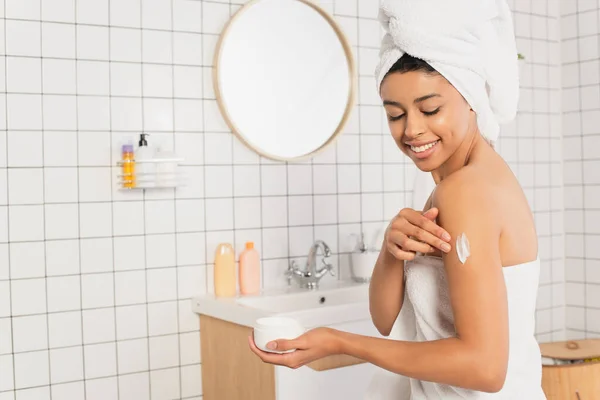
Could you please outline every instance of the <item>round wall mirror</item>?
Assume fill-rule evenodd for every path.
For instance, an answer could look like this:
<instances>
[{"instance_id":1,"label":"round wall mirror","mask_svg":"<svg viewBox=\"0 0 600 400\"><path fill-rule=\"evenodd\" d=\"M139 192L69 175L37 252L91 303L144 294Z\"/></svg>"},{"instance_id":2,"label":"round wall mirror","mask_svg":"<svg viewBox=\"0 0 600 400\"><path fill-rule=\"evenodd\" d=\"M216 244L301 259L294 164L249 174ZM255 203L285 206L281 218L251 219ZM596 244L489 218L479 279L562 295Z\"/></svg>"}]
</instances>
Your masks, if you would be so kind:
<instances>
[{"instance_id":1,"label":"round wall mirror","mask_svg":"<svg viewBox=\"0 0 600 400\"><path fill-rule=\"evenodd\" d=\"M249 147L261 155L271 159L285 161L296 160L312 156L333 142L348 119L354 102L356 86L355 79L355 66L350 45L341 30L329 14L308 0L255 0L248 3L233 16L224 29L216 48L213 80L219 108L231 130Z\"/></svg>"}]
</instances>

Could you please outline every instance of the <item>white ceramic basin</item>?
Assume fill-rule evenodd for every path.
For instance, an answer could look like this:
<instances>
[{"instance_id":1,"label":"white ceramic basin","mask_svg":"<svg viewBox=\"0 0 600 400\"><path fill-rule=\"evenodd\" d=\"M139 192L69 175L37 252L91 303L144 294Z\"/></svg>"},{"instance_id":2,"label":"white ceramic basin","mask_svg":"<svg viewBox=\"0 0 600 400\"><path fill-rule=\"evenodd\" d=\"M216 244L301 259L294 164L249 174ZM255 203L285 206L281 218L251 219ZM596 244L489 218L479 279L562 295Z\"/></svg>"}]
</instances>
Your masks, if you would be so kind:
<instances>
[{"instance_id":1,"label":"white ceramic basin","mask_svg":"<svg viewBox=\"0 0 600 400\"><path fill-rule=\"evenodd\" d=\"M213 295L208 295L192 299L193 310L197 313L207 315L241 325L252 326L257 318L274 315L289 316L295 318L307 328L318 326L326 326L368 319L370 318L368 307L368 285L349 282L334 282L336 283L315 290L292 288L278 290L266 291L256 296L242 296L234 298L218 298Z\"/></svg>"}]
</instances>

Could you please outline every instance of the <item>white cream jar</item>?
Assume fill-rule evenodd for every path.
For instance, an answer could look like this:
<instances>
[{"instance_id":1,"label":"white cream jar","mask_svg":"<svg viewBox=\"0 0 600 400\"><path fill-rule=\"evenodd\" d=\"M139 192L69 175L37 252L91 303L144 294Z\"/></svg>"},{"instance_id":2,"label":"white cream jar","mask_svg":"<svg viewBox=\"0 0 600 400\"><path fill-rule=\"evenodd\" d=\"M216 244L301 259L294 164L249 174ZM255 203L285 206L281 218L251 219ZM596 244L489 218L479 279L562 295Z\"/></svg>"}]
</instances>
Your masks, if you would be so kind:
<instances>
[{"instance_id":1,"label":"white cream jar","mask_svg":"<svg viewBox=\"0 0 600 400\"><path fill-rule=\"evenodd\" d=\"M299 322L292 318L284 317L266 317L257 319L254 326L254 330L253 334L255 343L258 348L264 351L279 354L293 352L295 349L284 351L271 350L266 347L267 343L280 339L294 339L303 334L305 330Z\"/></svg>"}]
</instances>

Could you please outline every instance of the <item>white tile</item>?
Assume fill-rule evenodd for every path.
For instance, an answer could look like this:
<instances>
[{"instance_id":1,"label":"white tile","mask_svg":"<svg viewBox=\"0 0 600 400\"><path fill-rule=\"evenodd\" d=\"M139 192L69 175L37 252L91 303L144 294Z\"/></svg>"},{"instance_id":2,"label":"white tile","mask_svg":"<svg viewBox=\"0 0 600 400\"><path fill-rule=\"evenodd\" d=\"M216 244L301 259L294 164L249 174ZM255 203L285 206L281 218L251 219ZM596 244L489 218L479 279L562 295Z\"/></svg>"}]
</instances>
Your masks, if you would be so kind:
<instances>
[{"instance_id":1,"label":"white tile","mask_svg":"<svg viewBox=\"0 0 600 400\"><path fill-rule=\"evenodd\" d=\"M111 61L120 61L139 62L141 61L142 45L141 32L140 30L121 28L110 28L110 53Z\"/></svg>"},{"instance_id":2,"label":"white tile","mask_svg":"<svg viewBox=\"0 0 600 400\"><path fill-rule=\"evenodd\" d=\"M51 130L75 130L77 127L77 113L76 96L45 95L43 98L43 106L44 128Z\"/></svg>"},{"instance_id":3,"label":"white tile","mask_svg":"<svg viewBox=\"0 0 600 400\"><path fill-rule=\"evenodd\" d=\"M289 228L290 257L299 257L307 255L310 247L314 241L313 229L311 225L307 227L295 227Z\"/></svg>"},{"instance_id":4,"label":"white tile","mask_svg":"<svg viewBox=\"0 0 600 400\"><path fill-rule=\"evenodd\" d=\"M114 237L113 240L114 262L114 266L117 271L140 269L145 268L145 263L144 236L131 236L129 237Z\"/></svg>"},{"instance_id":5,"label":"white tile","mask_svg":"<svg viewBox=\"0 0 600 400\"><path fill-rule=\"evenodd\" d=\"M111 104L111 123L113 129L121 131L141 131L143 126L142 117L142 99L138 98L113 98ZM126 95L133 95L132 93Z\"/></svg>"},{"instance_id":6,"label":"white tile","mask_svg":"<svg viewBox=\"0 0 600 400\"><path fill-rule=\"evenodd\" d=\"M229 12L229 7L227 4L223 4L213 3L208 2L203 4L202 13L202 31L205 33L220 34L225 24L229 19L230 15Z\"/></svg>"},{"instance_id":7,"label":"white tile","mask_svg":"<svg viewBox=\"0 0 600 400\"><path fill-rule=\"evenodd\" d=\"M183 299L190 298L206 292L206 267L202 266L183 266L178 268L177 276L178 282L178 298Z\"/></svg>"},{"instance_id":8,"label":"white tile","mask_svg":"<svg viewBox=\"0 0 600 400\"><path fill-rule=\"evenodd\" d=\"M260 194L261 187L260 184L260 171L259 166L234 166L234 196L256 196ZM294 182L293 188L299 191L303 190L310 190L310 166L302 166L307 167L302 170L290 166L289 168L290 180ZM300 177L300 175L304 176L307 181L308 179L308 186Z\"/></svg>"},{"instance_id":9,"label":"white tile","mask_svg":"<svg viewBox=\"0 0 600 400\"><path fill-rule=\"evenodd\" d=\"M48 276L59 275L67 275L74 274L79 272L79 242L76 240L58 240L54 241L45 241L46 249L46 273Z\"/></svg>"},{"instance_id":10,"label":"white tile","mask_svg":"<svg viewBox=\"0 0 600 400\"><path fill-rule=\"evenodd\" d=\"M162 303L152 303L148 305L148 311L149 333L150 336L163 335L177 333L177 302L164 302Z\"/></svg>"},{"instance_id":11,"label":"white tile","mask_svg":"<svg viewBox=\"0 0 600 400\"><path fill-rule=\"evenodd\" d=\"M8 207L0 207L0 243L4 243L8 242L9 237L8 232L9 219L8 214Z\"/></svg>"},{"instance_id":12,"label":"white tile","mask_svg":"<svg viewBox=\"0 0 600 400\"><path fill-rule=\"evenodd\" d=\"M45 206L45 235L46 239L68 239L77 238L79 234L78 204L50 204Z\"/></svg>"},{"instance_id":13,"label":"white tile","mask_svg":"<svg viewBox=\"0 0 600 400\"><path fill-rule=\"evenodd\" d=\"M359 37L359 43L361 46L372 47L378 47L380 44L380 23L376 20L359 19L358 29Z\"/></svg>"},{"instance_id":14,"label":"white tile","mask_svg":"<svg viewBox=\"0 0 600 400\"><path fill-rule=\"evenodd\" d=\"M67 22L71 23L75 22L75 0L46 0L41 3L41 20L46 21Z\"/></svg>"},{"instance_id":15,"label":"white tile","mask_svg":"<svg viewBox=\"0 0 600 400\"><path fill-rule=\"evenodd\" d=\"M187 165L202 165L204 160L204 135L195 133L176 133L175 138L175 150L178 156L184 159L182 164Z\"/></svg>"},{"instance_id":16,"label":"white tile","mask_svg":"<svg viewBox=\"0 0 600 400\"><path fill-rule=\"evenodd\" d=\"M587 329L590 331L596 332L600 332L600 310L599 310L588 308L586 311Z\"/></svg>"},{"instance_id":17,"label":"white tile","mask_svg":"<svg viewBox=\"0 0 600 400\"><path fill-rule=\"evenodd\" d=\"M206 197L218 198L219 197L231 197L233 194L233 171L232 166L205 166L205 183Z\"/></svg>"},{"instance_id":18,"label":"white tile","mask_svg":"<svg viewBox=\"0 0 600 400\"><path fill-rule=\"evenodd\" d=\"M581 114L582 121L581 124L581 130L584 135L590 134L594 134L598 133L597 125L600 120L600 111L594 110L592 111L583 111Z\"/></svg>"},{"instance_id":19,"label":"white tile","mask_svg":"<svg viewBox=\"0 0 600 400\"><path fill-rule=\"evenodd\" d=\"M360 195L356 194L346 194L338 196L338 217L340 223L348 223L361 221L360 220L361 207L360 202Z\"/></svg>"},{"instance_id":20,"label":"white tile","mask_svg":"<svg viewBox=\"0 0 600 400\"><path fill-rule=\"evenodd\" d=\"M82 311L83 323L83 341L85 344L89 344L113 341L115 340L115 312L113 308L102 308L104 309L86 310Z\"/></svg>"},{"instance_id":21,"label":"white tile","mask_svg":"<svg viewBox=\"0 0 600 400\"><path fill-rule=\"evenodd\" d=\"M205 117L204 126L207 131L218 132L230 132L230 129L225 122L221 112L218 110L218 106L216 100L204 100L204 115Z\"/></svg>"},{"instance_id":22,"label":"white tile","mask_svg":"<svg viewBox=\"0 0 600 400\"><path fill-rule=\"evenodd\" d=\"M76 56L76 34L75 25L59 23L48 23L44 22L42 25L42 35L41 52L43 57L50 57L74 59ZM39 36L39 31L36 32Z\"/></svg>"},{"instance_id":23,"label":"white tile","mask_svg":"<svg viewBox=\"0 0 600 400\"><path fill-rule=\"evenodd\" d=\"M203 136L205 137L204 148L204 159L206 164L223 164L230 165L232 162L232 135L220 133L207 133Z\"/></svg>"},{"instance_id":24,"label":"white tile","mask_svg":"<svg viewBox=\"0 0 600 400\"><path fill-rule=\"evenodd\" d=\"M109 71L109 63L104 61L77 61L77 85L78 94L89 95L108 95L110 90Z\"/></svg>"},{"instance_id":25,"label":"white tile","mask_svg":"<svg viewBox=\"0 0 600 400\"><path fill-rule=\"evenodd\" d=\"M170 268L148 270L147 275L147 285L148 301L151 302L173 300L177 298L177 280L176 267Z\"/></svg>"},{"instance_id":26,"label":"white tile","mask_svg":"<svg viewBox=\"0 0 600 400\"><path fill-rule=\"evenodd\" d=\"M114 234L118 236L142 234L144 233L144 206L142 202L115 202L113 205L113 218Z\"/></svg>"},{"instance_id":27,"label":"white tile","mask_svg":"<svg viewBox=\"0 0 600 400\"><path fill-rule=\"evenodd\" d=\"M114 96L141 96L142 78L141 67L137 64L112 62L110 64L110 72L111 94ZM114 102L117 99L113 99Z\"/></svg>"},{"instance_id":28,"label":"white tile","mask_svg":"<svg viewBox=\"0 0 600 400\"><path fill-rule=\"evenodd\" d=\"M173 29L178 31L201 32L202 24L202 3L188 0L175 0L173 3Z\"/></svg>"},{"instance_id":29,"label":"white tile","mask_svg":"<svg viewBox=\"0 0 600 400\"><path fill-rule=\"evenodd\" d=\"M360 170L359 165L338 165L337 172L337 187L338 193L356 193L360 192L360 180L356 179L360 176Z\"/></svg>"},{"instance_id":30,"label":"white tile","mask_svg":"<svg viewBox=\"0 0 600 400\"><path fill-rule=\"evenodd\" d=\"M341 15L354 17L358 16L358 11L359 7L357 0L336 0L334 10L336 16Z\"/></svg>"},{"instance_id":31,"label":"white tile","mask_svg":"<svg viewBox=\"0 0 600 400\"><path fill-rule=\"evenodd\" d=\"M11 279L17 279L43 277L45 276L45 261L44 242L25 242L21 243L10 243L10 272Z\"/></svg>"},{"instance_id":32,"label":"white tile","mask_svg":"<svg viewBox=\"0 0 600 400\"><path fill-rule=\"evenodd\" d=\"M194 65L198 66L203 65L203 50L202 35L195 33L174 32L173 35L173 60L174 64L185 65Z\"/></svg>"},{"instance_id":33,"label":"white tile","mask_svg":"<svg viewBox=\"0 0 600 400\"><path fill-rule=\"evenodd\" d=\"M77 24L108 25L109 11L109 0L77 0Z\"/></svg>"},{"instance_id":34,"label":"white tile","mask_svg":"<svg viewBox=\"0 0 600 400\"><path fill-rule=\"evenodd\" d=\"M0 280L8 280L10 275L9 270L9 244L5 243L1 244L0 245Z\"/></svg>"},{"instance_id":35,"label":"white tile","mask_svg":"<svg viewBox=\"0 0 600 400\"><path fill-rule=\"evenodd\" d=\"M0 356L0 371L3 376L7 376L11 377L14 373L13 366L13 355L7 355L5 356ZM0 391L6 391L14 389L14 380L11 378L7 379L3 379L0 383Z\"/></svg>"},{"instance_id":36,"label":"white tile","mask_svg":"<svg viewBox=\"0 0 600 400\"><path fill-rule=\"evenodd\" d=\"M149 389L150 391L149 372L142 372L144 373L131 374L119 376L119 393L122 398L129 399L150 400L150 396Z\"/></svg>"},{"instance_id":37,"label":"white tile","mask_svg":"<svg viewBox=\"0 0 600 400\"><path fill-rule=\"evenodd\" d=\"M177 236L177 265L181 266L184 265L197 265L202 263L205 258L205 233L179 233Z\"/></svg>"},{"instance_id":38,"label":"white tile","mask_svg":"<svg viewBox=\"0 0 600 400\"><path fill-rule=\"evenodd\" d=\"M288 220L288 212L287 197L264 197L261 202L262 206L262 226L267 227L282 227L287 226Z\"/></svg>"},{"instance_id":39,"label":"white tile","mask_svg":"<svg viewBox=\"0 0 600 400\"><path fill-rule=\"evenodd\" d=\"M150 338L149 342L150 352L150 369L156 369L174 367L179 365L179 344L178 335L169 335L167 336L162 336Z\"/></svg>"},{"instance_id":40,"label":"white tile","mask_svg":"<svg viewBox=\"0 0 600 400\"><path fill-rule=\"evenodd\" d=\"M582 87L580 90L581 101L582 107L581 105L582 110L586 110L595 109L600 107L600 88L597 86L592 86L588 87Z\"/></svg>"},{"instance_id":41,"label":"white tile","mask_svg":"<svg viewBox=\"0 0 600 400\"><path fill-rule=\"evenodd\" d=\"M112 208L111 203L83 203L79 205L80 211L80 237L84 238L101 237L111 236L112 232ZM112 251L109 239L108 242L104 241L89 241L88 248L94 246L99 245L97 250L91 253L91 256L87 254L82 254L82 258L88 259L82 262L87 262L96 256L102 251L106 251L107 255L101 258L96 262L91 261L96 265L104 264L109 257L112 259ZM104 265L103 269L108 268ZM87 271L91 273L96 271ZM82 270L87 269L82 267Z\"/></svg>"},{"instance_id":42,"label":"white tile","mask_svg":"<svg viewBox=\"0 0 600 400\"><path fill-rule=\"evenodd\" d=\"M181 377L181 392L182 396L201 396L202 394L201 365L191 365L182 367L180 371Z\"/></svg>"},{"instance_id":43,"label":"white tile","mask_svg":"<svg viewBox=\"0 0 600 400\"><path fill-rule=\"evenodd\" d=\"M81 313L77 310L76 312L54 313L48 315L48 322L49 342L50 348L73 346L82 344Z\"/></svg>"},{"instance_id":44,"label":"white tile","mask_svg":"<svg viewBox=\"0 0 600 400\"><path fill-rule=\"evenodd\" d=\"M172 100L168 99L152 99L146 98L143 100L144 114L144 125L146 130L162 132L173 132L173 111Z\"/></svg>"},{"instance_id":45,"label":"white tile","mask_svg":"<svg viewBox=\"0 0 600 400\"><path fill-rule=\"evenodd\" d=\"M9 204L14 205L41 204L44 202L43 181L43 170L40 168L30 168L26 169L8 169L8 200Z\"/></svg>"},{"instance_id":46,"label":"white tile","mask_svg":"<svg viewBox=\"0 0 600 400\"><path fill-rule=\"evenodd\" d=\"M161 65L145 65L143 67L143 84L144 96L153 97L173 97L173 70L171 66Z\"/></svg>"},{"instance_id":47,"label":"white tile","mask_svg":"<svg viewBox=\"0 0 600 400\"><path fill-rule=\"evenodd\" d=\"M144 30L142 33L142 61L147 62L168 64L172 64L173 50L172 33L163 31Z\"/></svg>"},{"instance_id":48,"label":"white tile","mask_svg":"<svg viewBox=\"0 0 600 400\"><path fill-rule=\"evenodd\" d=\"M206 211L206 231L219 230L233 229L233 199L227 199L205 199Z\"/></svg>"},{"instance_id":49,"label":"white tile","mask_svg":"<svg viewBox=\"0 0 600 400\"><path fill-rule=\"evenodd\" d=\"M311 165L295 164L287 165L287 175L289 182L288 194L293 195L309 194L313 193L313 170L321 168L321 172L331 171L332 166L323 166L321 165L312 167ZM250 175L250 171L256 171L257 176L256 178L257 182L253 182L253 190L256 192L252 194L258 195L260 190L260 185L258 181L260 179L258 175L259 171L258 167L240 166L240 175L239 179L241 184L247 179L247 175Z\"/></svg>"},{"instance_id":50,"label":"white tile","mask_svg":"<svg viewBox=\"0 0 600 400\"><path fill-rule=\"evenodd\" d=\"M588 161L583 161L583 178L584 184L600 184L600 161L595 161L592 160Z\"/></svg>"},{"instance_id":51,"label":"white tile","mask_svg":"<svg viewBox=\"0 0 600 400\"><path fill-rule=\"evenodd\" d=\"M9 231L11 241L38 241L44 239L44 206L31 205L29 206L13 206L9 207Z\"/></svg>"},{"instance_id":52,"label":"white tile","mask_svg":"<svg viewBox=\"0 0 600 400\"><path fill-rule=\"evenodd\" d=\"M180 397L180 383L179 368L174 368L172 369L168 369L153 371L151 371L151 382L156 382L156 384L151 385L151 398L154 400L167 400Z\"/></svg>"},{"instance_id":53,"label":"white tile","mask_svg":"<svg viewBox=\"0 0 600 400\"><path fill-rule=\"evenodd\" d=\"M43 141L41 133L37 132L33 133L19 132L19 134L24 135L26 140L27 135L35 144L28 151L28 155L31 160L39 160L40 165L43 156L43 164L47 166L77 166L77 132L44 132ZM43 151L42 148L42 140L43 142Z\"/></svg>"},{"instance_id":54,"label":"white tile","mask_svg":"<svg viewBox=\"0 0 600 400\"><path fill-rule=\"evenodd\" d=\"M118 365L120 373L125 374L148 370L148 340L144 338L135 340L122 341L118 343Z\"/></svg>"},{"instance_id":55,"label":"white tile","mask_svg":"<svg viewBox=\"0 0 600 400\"><path fill-rule=\"evenodd\" d=\"M11 290L9 281L0 281L0 299L2 300L0 303L0 317L8 317L12 316L11 307Z\"/></svg>"},{"instance_id":56,"label":"white tile","mask_svg":"<svg viewBox=\"0 0 600 400\"><path fill-rule=\"evenodd\" d=\"M94 238L90 239L83 239L80 241L81 257L81 273L107 272L113 270L113 251L112 238ZM110 218L108 215L103 218ZM103 203L97 203L93 205L102 204ZM89 223L94 223L90 219ZM98 215L103 216L100 212ZM106 222L98 222L101 224Z\"/></svg>"},{"instance_id":57,"label":"white tile","mask_svg":"<svg viewBox=\"0 0 600 400\"><path fill-rule=\"evenodd\" d=\"M92 379L101 377L112 376L116 374L116 348L115 343L108 343L106 344L97 344L84 346L85 374L85 379ZM89 383L87 383L88 390L90 387Z\"/></svg>"},{"instance_id":58,"label":"white tile","mask_svg":"<svg viewBox=\"0 0 600 400\"><path fill-rule=\"evenodd\" d=\"M106 131L110 129L110 106L108 97L78 97L77 101L78 113L78 124L79 130Z\"/></svg>"},{"instance_id":59,"label":"white tile","mask_svg":"<svg viewBox=\"0 0 600 400\"><path fill-rule=\"evenodd\" d=\"M116 308L116 319L117 339L121 340L139 338L147 336L147 320L146 305L123 306Z\"/></svg>"},{"instance_id":60,"label":"white tile","mask_svg":"<svg viewBox=\"0 0 600 400\"><path fill-rule=\"evenodd\" d=\"M6 57L6 71L7 77L6 88L8 92L31 93L40 93L42 86L42 61L38 58L12 57Z\"/></svg>"},{"instance_id":61,"label":"white tile","mask_svg":"<svg viewBox=\"0 0 600 400\"><path fill-rule=\"evenodd\" d=\"M114 305L114 292L113 273L105 273L101 274L81 275L82 299L82 308L85 309L92 308L109 307Z\"/></svg>"},{"instance_id":62,"label":"white tile","mask_svg":"<svg viewBox=\"0 0 600 400\"><path fill-rule=\"evenodd\" d=\"M287 194L287 184L286 169L284 165L266 165L261 168L261 180L262 190L261 194L264 196L279 195L283 195Z\"/></svg>"},{"instance_id":63,"label":"white tile","mask_svg":"<svg viewBox=\"0 0 600 400\"><path fill-rule=\"evenodd\" d=\"M34 315L36 316L16 317L12 319L13 333L13 348L15 353L17 353L47 349L48 347L48 327L46 315Z\"/></svg>"},{"instance_id":64,"label":"white tile","mask_svg":"<svg viewBox=\"0 0 600 400\"><path fill-rule=\"evenodd\" d=\"M332 165L316 165L312 167L313 171L313 182L314 194L332 194L337 192L337 167ZM293 182L290 178L290 183Z\"/></svg>"},{"instance_id":65,"label":"white tile","mask_svg":"<svg viewBox=\"0 0 600 400\"><path fill-rule=\"evenodd\" d=\"M86 381L85 390L86 388L86 400L118 400L118 385L116 377L108 377L110 378L96 379L90 381Z\"/></svg>"},{"instance_id":66,"label":"white tile","mask_svg":"<svg viewBox=\"0 0 600 400\"><path fill-rule=\"evenodd\" d=\"M40 30L40 22L27 21L5 20L6 38L6 55L40 57L41 53L41 45L40 41L41 37Z\"/></svg>"},{"instance_id":67,"label":"white tile","mask_svg":"<svg viewBox=\"0 0 600 400\"><path fill-rule=\"evenodd\" d=\"M79 168L79 201L82 202L107 201L111 201L111 183L110 168L106 167L100 167L96 168L92 167L86 167L82 168ZM113 211L117 209L116 202Z\"/></svg>"},{"instance_id":68,"label":"white tile","mask_svg":"<svg viewBox=\"0 0 600 400\"><path fill-rule=\"evenodd\" d=\"M337 197L333 195L319 195L314 197L314 224L322 224L337 223Z\"/></svg>"},{"instance_id":69,"label":"white tile","mask_svg":"<svg viewBox=\"0 0 600 400\"><path fill-rule=\"evenodd\" d=\"M111 2L110 7L110 22L111 26L120 26L137 28L141 27L141 0L120 0L116 2Z\"/></svg>"},{"instance_id":70,"label":"white tile","mask_svg":"<svg viewBox=\"0 0 600 400\"><path fill-rule=\"evenodd\" d=\"M11 318L2 318L0 321L0 355L9 354L13 352L12 325L11 322Z\"/></svg>"},{"instance_id":71,"label":"white tile","mask_svg":"<svg viewBox=\"0 0 600 400\"><path fill-rule=\"evenodd\" d=\"M358 163L360 160L360 136L356 135L342 135L337 142L337 158L338 162L343 164L348 163Z\"/></svg>"},{"instance_id":72,"label":"white tile","mask_svg":"<svg viewBox=\"0 0 600 400\"><path fill-rule=\"evenodd\" d=\"M40 20L40 3L35 0L5 0L5 14L6 18L15 19Z\"/></svg>"},{"instance_id":73,"label":"white tile","mask_svg":"<svg viewBox=\"0 0 600 400\"><path fill-rule=\"evenodd\" d=\"M296 226L313 225L313 196L292 196L288 198L288 209L291 210L289 217L289 226Z\"/></svg>"},{"instance_id":74,"label":"white tile","mask_svg":"<svg viewBox=\"0 0 600 400\"><path fill-rule=\"evenodd\" d=\"M44 199L46 203L58 203L77 202L78 198L77 185L78 172L76 168L48 168L44 170L44 178L45 182L44 187Z\"/></svg>"},{"instance_id":75,"label":"white tile","mask_svg":"<svg viewBox=\"0 0 600 400\"><path fill-rule=\"evenodd\" d=\"M124 305L137 304L146 302L147 297L146 292L146 277L144 271L128 271L124 272L119 272L115 273L115 297L116 305Z\"/></svg>"},{"instance_id":76,"label":"white tile","mask_svg":"<svg viewBox=\"0 0 600 400\"><path fill-rule=\"evenodd\" d=\"M81 293L80 280L78 276L69 276L67 277L56 277L48 278L47 282L48 298L48 312L56 312L76 310L81 308Z\"/></svg>"},{"instance_id":77,"label":"white tile","mask_svg":"<svg viewBox=\"0 0 600 400\"><path fill-rule=\"evenodd\" d=\"M198 332L192 332L180 334L180 349L179 347L181 361L181 365L197 364L201 362L200 333Z\"/></svg>"},{"instance_id":78,"label":"white tile","mask_svg":"<svg viewBox=\"0 0 600 400\"><path fill-rule=\"evenodd\" d=\"M6 97L6 105L7 110L6 117L8 129L22 129L41 130L42 126L42 99L41 95L25 94L8 94ZM16 133L9 131L9 148L10 146L10 137ZM30 152L37 150L37 146L30 150ZM12 155L9 152L9 164ZM15 134L23 134L23 132L18 132Z\"/></svg>"},{"instance_id":79,"label":"white tile","mask_svg":"<svg viewBox=\"0 0 600 400\"><path fill-rule=\"evenodd\" d=\"M382 156L382 140L381 136L361 136L361 162L365 163L374 163L381 162Z\"/></svg>"},{"instance_id":80,"label":"white tile","mask_svg":"<svg viewBox=\"0 0 600 400\"><path fill-rule=\"evenodd\" d=\"M107 29L103 27L81 25L77 25L77 59L98 60L109 60L109 33Z\"/></svg>"},{"instance_id":81,"label":"white tile","mask_svg":"<svg viewBox=\"0 0 600 400\"><path fill-rule=\"evenodd\" d=\"M111 166L111 137L110 132L81 132L78 136L79 166Z\"/></svg>"},{"instance_id":82,"label":"white tile","mask_svg":"<svg viewBox=\"0 0 600 400\"><path fill-rule=\"evenodd\" d=\"M383 191L383 165L379 164L374 164L368 165L363 164L361 167L361 192L379 192Z\"/></svg>"},{"instance_id":83,"label":"white tile","mask_svg":"<svg viewBox=\"0 0 600 400\"><path fill-rule=\"evenodd\" d=\"M263 241L265 244L263 247L263 258L282 258L288 256L288 233L286 228L270 228L266 229L263 229Z\"/></svg>"},{"instance_id":84,"label":"white tile","mask_svg":"<svg viewBox=\"0 0 600 400\"><path fill-rule=\"evenodd\" d=\"M49 370L48 351L41 351L37 352L31 352L15 354L14 358L15 388L18 389L47 385L49 384Z\"/></svg>"},{"instance_id":85,"label":"white tile","mask_svg":"<svg viewBox=\"0 0 600 400\"><path fill-rule=\"evenodd\" d=\"M71 348L50 350L50 362L51 382L52 384L77 381L83 379L83 352L81 347L75 347Z\"/></svg>"},{"instance_id":86,"label":"white tile","mask_svg":"<svg viewBox=\"0 0 600 400\"><path fill-rule=\"evenodd\" d=\"M579 59L583 61L588 60L594 59L598 58L598 38L595 34L594 36L583 37L579 39Z\"/></svg>"},{"instance_id":87,"label":"white tile","mask_svg":"<svg viewBox=\"0 0 600 400\"><path fill-rule=\"evenodd\" d=\"M176 228L177 232L196 232L204 230L204 200L176 200Z\"/></svg>"},{"instance_id":88,"label":"white tile","mask_svg":"<svg viewBox=\"0 0 600 400\"><path fill-rule=\"evenodd\" d=\"M145 232L149 234L171 233L175 231L175 212L174 201L149 201L145 203Z\"/></svg>"},{"instance_id":89,"label":"white tile","mask_svg":"<svg viewBox=\"0 0 600 400\"><path fill-rule=\"evenodd\" d=\"M145 28L168 30L172 30L171 22L172 18L171 11L171 2L164 0L142 0L142 27Z\"/></svg>"},{"instance_id":90,"label":"white tile","mask_svg":"<svg viewBox=\"0 0 600 400\"><path fill-rule=\"evenodd\" d=\"M252 198L236 198L234 201L234 208L235 228L240 229L257 228L261 226L261 199L257 196ZM271 218L273 214L270 212L267 218Z\"/></svg>"},{"instance_id":91,"label":"white tile","mask_svg":"<svg viewBox=\"0 0 600 400\"><path fill-rule=\"evenodd\" d=\"M171 267L176 265L176 255L175 234L168 234L166 235L150 235L146 236L146 252L147 268Z\"/></svg>"},{"instance_id":92,"label":"white tile","mask_svg":"<svg viewBox=\"0 0 600 400\"><path fill-rule=\"evenodd\" d=\"M204 123L203 120L203 101L199 100L176 100L174 102L174 108L175 130L178 132L199 132L203 130Z\"/></svg>"},{"instance_id":93,"label":"white tile","mask_svg":"<svg viewBox=\"0 0 600 400\"><path fill-rule=\"evenodd\" d=\"M340 28L345 35L351 46L358 46L359 42L358 37L358 28L357 19L352 17L336 16L335 20L340 27Z\"/></svg>"},{"instance_id":94,"label":"white tile","mask_svg":"<svg viewBox=\"0 0 600 400\"><path fill-rule=\"evenodd\" d=\"M77 382L68 383L62 384L54 384L51 386L52 400L63 400L80 399L84 398L84 384L82 380Z\"/></svg>"}]
</instances>

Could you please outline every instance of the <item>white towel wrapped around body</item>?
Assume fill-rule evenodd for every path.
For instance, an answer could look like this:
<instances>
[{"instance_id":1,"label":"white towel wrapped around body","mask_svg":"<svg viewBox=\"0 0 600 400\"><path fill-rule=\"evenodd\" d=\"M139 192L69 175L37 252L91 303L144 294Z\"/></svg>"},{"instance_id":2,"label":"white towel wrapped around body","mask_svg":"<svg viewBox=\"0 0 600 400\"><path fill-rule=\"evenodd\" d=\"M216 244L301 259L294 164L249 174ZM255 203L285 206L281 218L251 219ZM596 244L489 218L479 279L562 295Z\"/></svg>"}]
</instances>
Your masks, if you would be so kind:
<instances>
[{"instance_id":1,"label":"white towel wrapped around body","mask_svg":"<svg viewBox=\"0 0 600 400\"><path fill-rule=\"evenodd\" d=\"M516 116L519 94L518 61L511 12L505 0L385 0L380 8L379 19L385 30L380 52L380 61L375 73L378 92L385 76L392 66L406 53L427 62L451 83L463 96L477 115L478 126L482 135L492 142L497 140L500 124L509 122Z\"/></svg>"}]
</instances>

